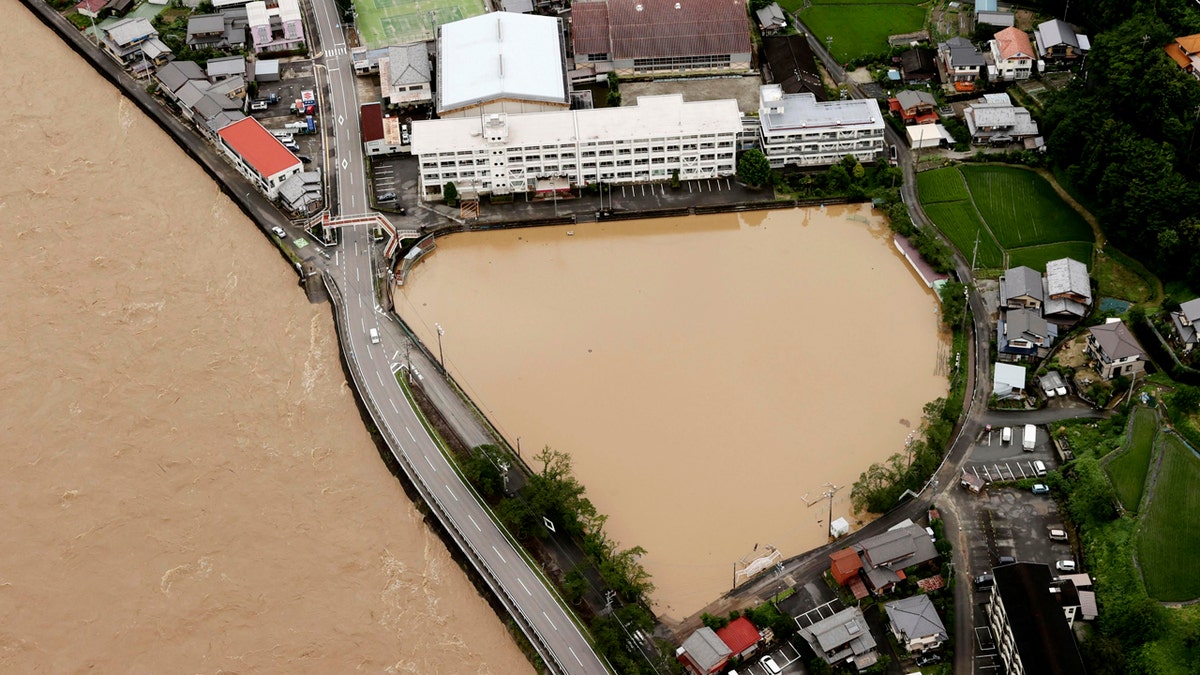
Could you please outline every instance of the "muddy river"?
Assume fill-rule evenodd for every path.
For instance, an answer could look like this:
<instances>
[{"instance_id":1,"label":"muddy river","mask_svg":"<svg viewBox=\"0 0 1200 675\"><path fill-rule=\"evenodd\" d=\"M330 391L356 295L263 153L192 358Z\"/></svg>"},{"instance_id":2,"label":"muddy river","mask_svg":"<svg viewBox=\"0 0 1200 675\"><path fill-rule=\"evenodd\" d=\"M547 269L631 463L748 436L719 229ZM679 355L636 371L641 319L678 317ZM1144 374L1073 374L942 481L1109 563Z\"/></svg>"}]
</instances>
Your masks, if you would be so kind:
<instances>
[{"instance_id":1,"label":"muddy river","mask_svg":"<svg viewBox=\"0 0 1200 675\"><path fill-rule=\"evenodd\" d=\"M329 307L309 305L288 265L204 173L154 125L14 0L1 0L0 89L9 93L0 127L0 285L4 293L0 315L0 567L0 672L257 672L532 673L505 629L389 474L366 432L340 368Z\"/></svg>"},{"instance_id":2,"label":"muddy river","mask_svg":"<svg viewBox=\"0 0 1200 675\"><path fill-rule=\"evenodd\" d=\"M690 615L732 586L735 563L775 546L785 558L825 542L830 503L818 500L826 482L843 488L833 498L833 517L850 519L849 487L867 465L901 451L926 402L945 394L947 342L939 329L936 300L896 252L885 224L866 205L454 235L438 241L438 249L416 268L397 297L398 310L436 351L435 322L443 327L442 349L449 368L507 437L528 458L545 444L572 454L578 475L618 541L647 548L644 564L654 577L657 609L668 621Z\"/></svg>"}]
</instances>

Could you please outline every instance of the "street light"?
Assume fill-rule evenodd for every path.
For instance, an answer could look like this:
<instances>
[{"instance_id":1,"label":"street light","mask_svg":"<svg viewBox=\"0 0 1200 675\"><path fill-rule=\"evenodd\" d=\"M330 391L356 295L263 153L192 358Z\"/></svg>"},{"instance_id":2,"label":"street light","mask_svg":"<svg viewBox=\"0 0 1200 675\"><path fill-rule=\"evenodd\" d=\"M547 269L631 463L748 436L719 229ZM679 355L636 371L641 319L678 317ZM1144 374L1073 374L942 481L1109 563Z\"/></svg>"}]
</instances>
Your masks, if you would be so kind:
<instances>
[{"instance_id":1,"label":"street light","mask_svg":"<svg viewBox=\"0 0 1200 675\"><path fill-rule=\"evenodd\" d=\"M435 327L438 335L439 357L439 361L444 373L445 371L445 367L442 346L442 337L444 334L444 330L439 323L435 323Z\"/></svg>"}]
</instances>

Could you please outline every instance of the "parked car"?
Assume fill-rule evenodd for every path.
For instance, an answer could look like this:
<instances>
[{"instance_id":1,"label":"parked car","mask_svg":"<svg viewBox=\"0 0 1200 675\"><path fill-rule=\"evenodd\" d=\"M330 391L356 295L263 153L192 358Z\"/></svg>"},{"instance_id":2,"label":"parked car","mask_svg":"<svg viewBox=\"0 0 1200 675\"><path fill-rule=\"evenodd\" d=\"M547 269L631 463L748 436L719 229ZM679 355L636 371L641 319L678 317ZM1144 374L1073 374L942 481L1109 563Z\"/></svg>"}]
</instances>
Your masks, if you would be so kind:
<instances>
[{"instance_id":1,"label":"parked car","mask_svg":"<svg viewBox=\"0 0 1200 675\"><path fill-rule=\"evenodd\" d=\"M770 655L765 655L760 661L761 664L767 671L773 675L778 675L782 673L782 670Z\"/></svg>"},{"instance_id":2,"label":"parked car","mask_svg":"<svg viewBox=\"0 0 1200 675\"><path fill-rule=\"evenodd\" d=\"M378 196L378 200L381 202L392 201L396 200L396 193L392 192L386 192Z\"/></svg>"},{"instance_id":3,"label":"parked car","mask_svg":"<svg viewBox=\"0 0 1200 675\"><path fill-rule=\"evenodd\" d=\"M981 590L990 589L994 584L994 577L990 574L984 574L973 578L973 584L976 590Z\"/></svg>"},{"instance_id":4,"label":"parked car","mask_svg":"<svg viewBox=\"0 0 1200 675\"><path fill-rule=\"evenodd\" d=\"M1033 494L1049 494L1050 490L1047 485L1038 483L1032 486L1031 490Z\"/></svg>"},{"instance_id":5,"label":"parked car","mask_svg":"<svg viewBox=\"0 0 1200 675\"><path fill-rule=\"evenodd\" d=\"M1064 541L1068 540L1068 535L1066 531L1062 529L1050 529L1048 535L1050 539L1056 541Z\"/></svg>"},{"instance_id":6,"label":"parked car","mask_svg":"<svg viewBox=\"0 0 1200 675\"><path fill-rule=\"evenodd\" d=\"M303 154L296 155L302 162L303 163L307 164L312 162L312 158L308 156Z\"/></svg>"},{"instance_id":7,"label":"parked car","mask_svg":"<svg viewBox=\"0 0 1200 675\"><path fill-rule=\"evenodd\" d=\"M277 237L281 239L286 239L287 235L286 231L282 228L278 226L274 226L271 231Z\"/></svg>"},{"instance_id":8,"label":"parked car","mask_svg":"<svg viewBox=\"0 0 1200 675\"><path fill-rule=\"evenodd\" d=\"M1055 567L1058 571L1065 572L1076 572L1076 564L1074 560L1060 560L1055 563Z\"/></svg>"},{"instance_id":9,"label":"parked car","mask_svg":"<svg viewBox=\"0 0 1200 675\"><path fill-rule=\"evenodd\" d=\"M1016 562L1015 558L1011 556L999 556L997 565L1003 565L1012 564Z\"/></svg>"},{"instance_id":10,"label":"parked car","mask_svg":"<svg viewBox=\"0 0 1200 675\"><path fill-rule=\"evenodd\" d=\"M916 657L915 661L915 665L922 667L939 663L941 659L940 655L936 654L924 654Z\"/></svg>"},{"instance_id":11,"label":"parked car","mask_svg":"<svg viewBox=\"0 0 1200 675\"><path fill-rule=\"evenodd\" d=\"M253 101L250 106L251 111L263 111L268 109L268 103L264 101Z\"/></svg>"}]
</instances>

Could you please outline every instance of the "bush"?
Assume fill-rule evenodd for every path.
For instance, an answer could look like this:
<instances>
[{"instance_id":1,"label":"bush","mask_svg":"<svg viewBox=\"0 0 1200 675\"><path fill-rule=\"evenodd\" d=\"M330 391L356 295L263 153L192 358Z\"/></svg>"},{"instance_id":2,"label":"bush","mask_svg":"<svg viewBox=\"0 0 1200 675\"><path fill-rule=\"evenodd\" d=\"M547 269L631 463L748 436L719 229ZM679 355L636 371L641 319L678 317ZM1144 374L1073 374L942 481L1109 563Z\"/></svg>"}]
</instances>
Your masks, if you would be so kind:
<instances>
[{"instance_id":1,"label":"bush","mask_svg":"<svg viewBox=\"0 0 1200 675\"><path fill-rule=\"evenodd\" d=\"M443 189L443 196L447 205L452 207L457 206L459 197L456 185L452 182L447 182Z\"/></svg>"}]
</instances>

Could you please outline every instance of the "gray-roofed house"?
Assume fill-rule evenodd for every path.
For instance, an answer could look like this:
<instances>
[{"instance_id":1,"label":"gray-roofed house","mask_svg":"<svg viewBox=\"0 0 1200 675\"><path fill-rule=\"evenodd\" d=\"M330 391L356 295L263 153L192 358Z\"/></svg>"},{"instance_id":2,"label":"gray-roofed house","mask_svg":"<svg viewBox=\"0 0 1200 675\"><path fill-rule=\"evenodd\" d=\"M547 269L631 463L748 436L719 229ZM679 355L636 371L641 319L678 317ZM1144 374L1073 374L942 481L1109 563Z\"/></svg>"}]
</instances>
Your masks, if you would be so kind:
<instances>
[{"instance_id":1,"label":"gray-roofed house","mask_svg":"<svg viewBox=\"0 0 1200 675\"><path fill-rule=\"evenodd\" d=\"M224 16L220 14L198 14L190 16L187 23L187 31L186 44L190 47L198 49L203 48L218 48L226 46L225 39L226 22Z\"/></svg>"},{"instance_id":2,"label":"gray-roofed house","mask_svg":"<svg viewBox=\"0 0 1200 675\"><path fill-rule=\"evenodd\" d=\"M246 118L246 116L239 110L223 110L211 118L203 122L199 128L204 134L215 141L219 138L218 133L222 128Z\"/></svg>"},{"instance_id":3,"label":"gray-roofed house","mask_svg":"<svg viewBox=\"0 0 1200 675\"><path fill-rule=\"evenodd\" d=\"M773 35L787 27L787 16L776 2L773 2L755 12L763 35Z\"/></svg>"},{"instance_id":4,"label":"gray-roofed house","mask_svg":"<svg viewBox=\"0 0 1200 675\"><path fill-rule=\"evenodd\" d=\"M1052 342L1048 323L1037 310L1022 308L1007 310L998 324L998 351L1002 354L1021 356L1045 356Z\"/></svg>"},{"instance_id":5,"label":"gray-roofed house","mask_svg":"<svg viewBox=\"0 0 1200 675\"><path fill-rule=\"evenodd\" d=\"M1046 564L1021 562L993 568L994 585L987 605L987 619L998 648L997 656L1010 675L1046 674L1059 675L1084 675L1086 671L1062 606L1053 591L1052 573Z\"/></svg>"},{"instance_id":6,"label":"gray-roofed house","mask_svg":"<svg viewBox=\"0 0 1200 675\"><path fill-rule=\"evenodd\" d=\"M1070 325L1078 321L1086 315L1092 303L1092 294L1087 264L1068 258L1063 258L1047 262L1043 285L1043 314L1047 319L1059 324Z\"/></svg>"},{"instance_id":7,"label":"gray-roofed house","mask_svg":"<svg viewBox=\"0 0 1200 675\"><path fill-rule=\"evenodd\" d=\"M1006 270L999 280L1000 292L1000 304L1002 308L1021 308L1040 309L1043 303L1043 296L1042 275L1036 271L1026 266L1020 266Z\"/></svg>"},{"instance_id":8,"label":"gray-roofed house","mask_svg":"<svg viewBox=\"0 0 1200 675\"><path fill-rule=\"evenodd\" d=\"M952 84L958 92L970 92L975 90L975 83L979 78L981 70L985 65L983 53L967 39L960 37L954 37L939 45L939 52L948 77L948 84Z\"/></svg>"},{"instance_id":9,"label":"gray-roofed house","mask_svg":"<svg viewBox=\"0 0 1200 675\"><path fill-rule=\"evenodd\" d=\"M210 81L215 83L228 78L236 76L245 77L247 72L246 67L246 60L244 56L239 55L212 59L208 61L206 73Z\"/></svg>"},{"instance_id":10,"label":"gray-roofed house","mask_svg":"<svg viewBox=\"0 0 1200 675\"><path fill-rule=\"evenodd\" d=\"M533 0L502 0L502 10L506 12L521 13L531 13L535 10Z\"/></svg>"},{"instance_id":11,"label":"gray-roofed house","mask_svg":"<svg viewBox=\"0 0 1200 675\"><path fill-rule=\"evenodd\" d=\"M860 671L878 662L876 643L863 614L857 607L850 607L799 630L800 634L818 656L831 665L853 664Z\"/></svg>"},{"instance_id":12,"label":"gray-roofed house","mask_svg":"<svg viewBox=\"0 0 1200 675\"><path fill-rule=\"evenodd\" d=\"M158 33L146 18L137 17L123 19L100 29L100 40L102 48L123 64L128 64L141 58L143 54L141 45L152 38L158 38Z\"/></svg>"},{"instance_id":13,"label":"gray-roofed house","mask_svg":"<svg viewBox=\"0 0 1200 675\"><path fill-rule=\"evenodd\" d=\"M275 82L280 80L280 61L276 59L261 59L254 62L254 82Z\"/></svg>"},{"instance_id":14,"label":"gray-roofed house","mask_svg":"<svg viewBox=\"0 0 1200 675\"><path fill-rule=\"evenodd\" d=\"M1015 15L1010 11L980 11L975 14L977 27L983 25L998 27L1013 27L1015 24Z\"/></svg>"},{"instance_id":15,"label":"gray-roofed house","mask_svg":"<svg viewBox=\"0 0 1200 675\"><path fill-rule=\"evenodd\" d=\"M971 137L971 142L978 145L1002 145L1021 141L1038 135L1038 125L1032 118L1028 110L1022 107L1014 106L1011 99L1007 93L984 94L983 98L965 107L963 112Z\"/></svg>"},{"instance_id":16,"label":"gray-roofed house","mask_svg":"<svg viewBox=\"0 0 1200 675\"><path fill-rule=\"evenodd\" d=\"M712 629L707 627L702 627L687 638L676 652L676 658L681 663L692 673L696 675L710 675L719 671L724 667L732 653L731 648L722 641Z\"/></svg>"},{"instance_id":17,"label":"gray-roofed house","mask_svg":"<svg viewBox=\"0 0 1200 675\"><path fill-rule=\"evenodd\" d=\"M167 64L174 56L172 50L156 36L145 41L140 45L145 58L156 66L161 66Z\"/></svg>"},{"instance_id":18,"label":"gray-roofed house","mask_svg":"<svg viewBox=\"0 0 1200 675\"><path fill-rule=\"evenodd\" d=\"M1119 319L1112 319L1108 323L1088 328L1087 351L1096 361L1096 370L1105 379L1110 380L1118 376L1132 376L1144 370L1144 349L1125 325Z\"/></svg>"},{"instance_id":19,"label":"gray-roofed house","mask_svg":"<svg viewBox=\"0 0 1200 675\"><path fill-rule=\"evenodd\" d=\"M195 121L195 106L204 98L209 86L207 79L201 80L189 80L182 85L175 93L175 98L179 105L181 113L188 119Z\"/></svg>"},{"instance_id":20,"label":"gray-roofed house","mask_svg":"<svg viewBox=\"0 0 1200 675\"><path fill-rule=\"evenodd\" d=\"M868 538L852 547L859 552L869 587L877 594L886 593L904 578L902 574L905 568L926 563L937 558L938 554L932 542L923 528L911 523L907 523L881 534Z\"/></svg>"},{"instance_id":21,"label":"gray-roofed house","mask_svg":"<svg viewBox=\"0 0 1200 675\"><path fill-rule=\"evenodd\" d=\"M1086 35L1077 33L1073 27L1065 22L1057 19L1053 19L1039 24L1034 31L1035 40L1039 57L1048 61L1075 61L1084 57L1090 49L1090 42Z\"/></svg>"},{"instance_id":22,"label":"gray-roofed house","mask_svg":"<svg viewBox=\"0 0 1200 675\"><path fill-rule=\"evenodd\" d=\"M393 46L388 48L386 57L379 59L378 64L384 103L391 106L413 106L432 102L430 59L424 42L402 46Z\"/></svg>"},{"instance_id":23,"label":"gray-roofed house","mask_svg":"<svg viewBox=\"0 0 1200 675\"><path fill-rule=\"evenodd\" d=\"M203 70L198 64L192 61L173 61L157 69L155 76L159 83L160 89L164 96L172 100L178 100L177 93L188 81L200 81L207 85L207 80Z\"/></svg>"},{"instance_id":24,"label":"gray-roofed house","mask_svg":"<svg viewBox=\"0 0 1200 675\"><path fill-rule=\"evenodd\" d=\"M937 649L948 640L948 633L932 602L927 595L915 595L910 597L893 601L885 604L884 609L888 617L888 626L904 650L913 653Z\"/></svg>"},{"instance_id":25,"label":"gray-roofed house","mask_svg":"<svg viewBox=\"0 0 1200 675\"><path fill-rule=\"evenodd\" d=\"M1200 297L1180 304L1180 310L1170 314L1178 342L1184 352L1189 352L1200 343L1200 335L1198 335L1198 326L1200 326Z\"/></svg>"}]
</instances>

